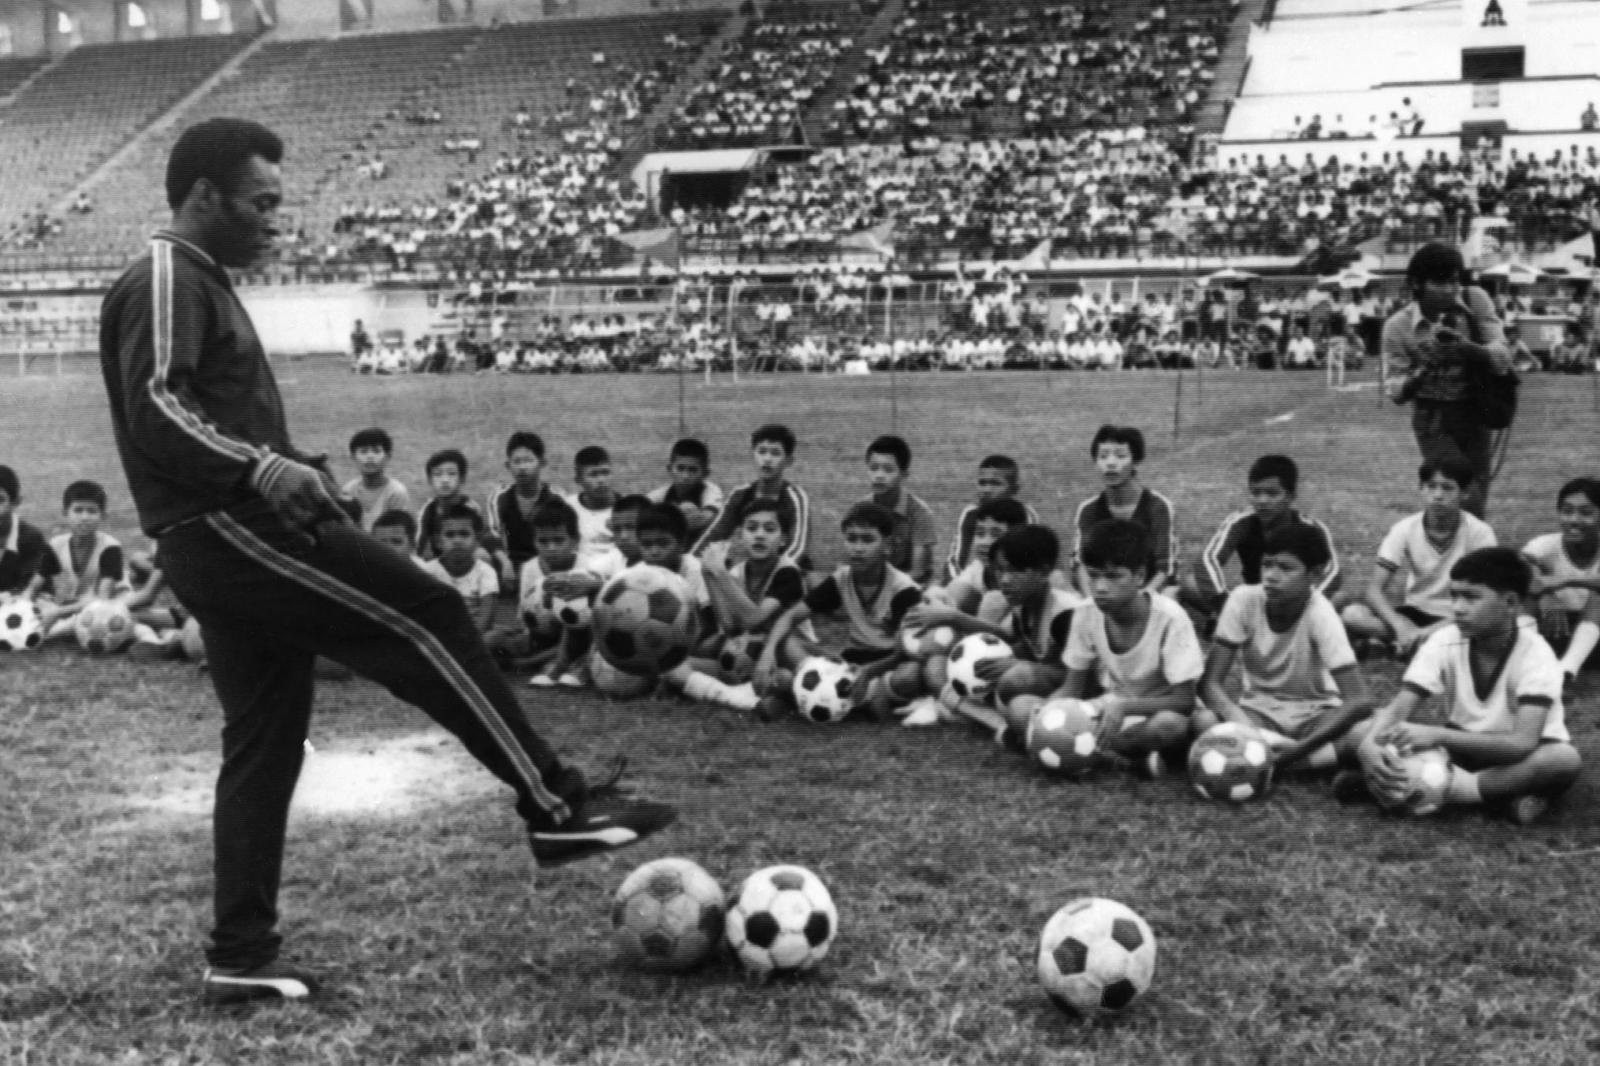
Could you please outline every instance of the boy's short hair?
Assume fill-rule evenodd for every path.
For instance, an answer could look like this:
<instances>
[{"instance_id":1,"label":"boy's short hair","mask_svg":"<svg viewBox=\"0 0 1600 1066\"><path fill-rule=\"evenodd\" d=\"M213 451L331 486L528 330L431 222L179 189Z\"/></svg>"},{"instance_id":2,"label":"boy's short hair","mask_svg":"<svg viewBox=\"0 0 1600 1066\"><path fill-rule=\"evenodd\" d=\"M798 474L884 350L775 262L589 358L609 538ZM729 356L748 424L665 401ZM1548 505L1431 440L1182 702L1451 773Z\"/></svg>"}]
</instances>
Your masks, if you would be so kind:
<instances>
[{"instance_id":1,"label":"boy's short hair","mask_svg":"<svg viewBox=\"0 0 1600 1066\"><path fill-rule=\"evenodd\" d=\"M0 491L5 491L13 505L21 499L20 488L20 482L18 476L10 466L0 465Z\"/></svg>"},{"instance_id":2,"label":"boy's short hair","mask_svg":"<svg viewBox=\"0 0 1600 1066\"><path fill-rule=\"evenodd\" d=\"M1090 452L1091 458L1097 458L1099 447L1106 443L1122 444L1128 447L1134 463L1142 463L1145 456L1145 439L1138 427L1103 424L1092 437Z\"/></svg>"},{"instance_id":3,"label":"boy's short hair","mask_svg":"<svg viewBox=\"0 0 1600 1066\"><path fill-rule=\"evenodd\" d=\"M1520 599L1525 599L1530 591L1533 575L1532 565L1515 549L1503 546L1481 548L1465 555L1450 568L1450 580L1485 586L1497 593L1513 593Z\"/></svg>"},{"instance_id":4,"label":"boy's short hair","mask_svg":"<svg viewBox=\"0 0 1600 1066\"><path fill-rule=\"evenodd\" d=\"M709 448L704 442L696 438L680 438L673 444L669 453L669 463L681 458L688 459L698 462L704 470L709 470L710 464Z\"/></svg>"},{"instance_id":5,"label":"boy's short hair","mask_svg":"<svg viewBox=\"0 0 1600 1066\"><path fill-rule=\"evenodd\" d=\"M1004 474L1014 490L1020 485L1020 468L1016 461L1007 455L999 454L991 454L983 458L979 464L979 470L992 469L999 471Z\"/></svg>"},{"instance_id":6,"label":"boy's short hair","mask_svg":"<svg viewBox=\"0 0 1600 1066\"><path fill-rule=\"evenodd\" d=\"M1425 484L1437 475L1441 475L1455 482L1459 489L1466 489L1475 481L1476 475L1471 465L1463 459L1448 456L1440 458L1424 460L1418 468L1419 483Z\"/></svg>"},{"instance_id":7,"label":"boy's short hair","mask_svg":"<svg viewBox=\"0 0 1600 1066\"><path fill-rule=\"evenodd\" d=\"M1556 503L1558 507L1571 495L1584 495L1593 506L1600 507L1600 479L1588 477L1578 477L1563 484L1559 490Z\"/></svg>"},{"instance_id":8,"label":"boy's short hair","mask_svg":"<svg viewBox=\"0 0 1600 1066\"><path fill-rule=\"evenodd\" d=\"M909 470L912 460L912 454L910 446L903 438L896 435L882 435L871 441L866 450L866 457L870 459L873 455L888 455L896 461L898 469L903 473Z\"/></svg>"},{"instance_id":9,"label":"boy's short hair","mask_svg":"<svg viewBox=\"0 0 1600 1066\"><path fill-rule=\"evenodd\" d=\"M1252 485L1275 478L1289 495L1296 495L1298 484L1298 466L1290 456L1279 454L1269 454L1258 457L1251 465L1247 474L1247 483Z\"/></svg>"},{"instance_id":10,"label":"boy's short hair","mask_svg":"<svg viewBox=\"0 0 1600 1066\"><path fill-rule=\"evenodd\" d=\"M640 537L649 532L668 533L679 546L687 545L689 532L686 516L676 507L666 504L652 504L639 512L637 528Z\"/></svg>"},{"instance_id":11,"label":"boy's short hair","mask_svg":"<svg viewBox=\"0 0 1600 1066\"><path fill-rule=\"evenodd\" d=\"M447 522L464 520L469 521L475 534L482 534L484 527L484 521L483 516L477 508L463 500L456 503L447 508L439 516L439 528L441 532Z\"/></svg>"},{"instance_id":12,"label":"boy's short hair","mask_svg":"<svg viewBox=\"0 0 1600 1066\"><path fill-rule=\"evenodd\" d=\"M83 502L95 504L103 513L108 507L108 497L104 488L96 482L89 480L79 480L71 483L64 489L62 506L64 512L75 503Z\"/></svg>"},{"instance_id":13,"label":"boy's short hair","mask_svg":"<svg viewBox=\"0 0 1600 1066\"><path fill-rule=\"evenodd\" d=\"M430 479L435 471L439 468L446 465L455 465L460 477L464 480L467 474L468 466L466 458L460 450L452 448L448 448L436 452L429 456L425 463L425 476Z\"/></svg>"},{"instance_id":14,"label":"boy's short hair","mask_svg":"<svg viewBox=\"0 0 1600 1066\"><path fill-rule=\"evenodd\" d=\"M751 434L751 448L763 443L778 443L783 449L786 456L792 456L796 450L797 442L795 435L787 426L775 423L769 423L759 427Z\"/></svg>"},{"instance_id":15,"label":"boy's short hair","mask_svg":"<svg viewBox=\"0 0 1600 1066\"><path fill-rule=\"evenodd\" d=\"M654 503L646 495L634 493L619 497L612 506L612 513L613 517L620 513L640 513Z\"/></svg>"},{"instance_id":16,"label":"boy's short hair","mask_svg":"<svg viewBox=\"0 0 1600 1066\"><path fill-rule=\"evenodd\" d=\"M1009 567L1017 570L1052 571L1058 565L1060 554L1059 537L1047 526L1036 524L1025 524L1011 529L997 540L991 549L991 558L1003 558Z\"/></svg>"},{"instance_id":17,"label":"boy's short hair","mask_svg":"<svg viewBox=\"0 0 1600 1066\"><path fill-rule=\"evenodd\" d=\"M374 531L379 528L399 528L404 531L409 541L414 542L417 536L418 528L415 516L407 510L396 508L392 508L381 513L375 520L372 527Z\"/></svg>"},{"instance_id":18,"label":"boy's short hair","mask_svg":"<svg viewBox=\"0 0 1600 1066\"><path fill-rule=\"evenodd\" d=\"M356 432L350 438L348 448L349 453L353 455L357 450L369 448L379 448L387 455L393 455L393 440L387 431L379 427L370 427Z\"/></svg>"},{"instance_id":19,"label":"boy's short hair","mask_svg":"<svg viewBox=\"0 0 1600 1066\"><path fill-rule=\"evenodd\" d=\"M974 514L974 524L986 520L997 521L1012 529L1029 524L1027 507L1015 498L1002 498L983 502L976 507Z\"/></svg>"},{"instance_id":20,"label":"boy's short hair","mask_svg":"<svg viewBox=\"0 0 1600 1066\"><path fill-rule=\"evenodd\" d=\"M540 435L534 432L525 430L514 431L508 438L505 447L505 454L509 458L512 453L520 449L526 449L532 452L541 462L545 459L546 449L545 444Z\"/></svg>"},{"instance_id":21,"label":"boy's short hair","mask_svg":"<svg viewBox=\"0 0 1600 1066\"><path fill-rule=\"evenodd\" d=\"M1131 571L1144 570L1147 574L1151 563L1151 551L1148 542L1148 533L1144 526L1131 520L1112 518L1097 524L1088 531L1080 552L1080 561L1085 568L1098 569L1122 568Z\"/></svg>"},{"instance_id":22,"label":"boy's short hair","mask_svg":"<svg viewBox=\"0 0 1600 1066\"><path fill-rule=\"evenodd\" d=\"M1332 560L1331 550L1323 533L1314 526L1296 522L1274 530L1264 538L1263 555L1284 554L1297 558L1307 570L1314 570L1327 565Z\"/></svg>"},{"instance_id":23,"label":"boy's short hair","mask_svg":"<svg viewBox=\"0 0 1600 1066\"><path fill-rule=\"evenodd\" d=\"M841 530L847 530L853 526L873 529L886 539L892 535L895 522L894 514L886 508L870 501L863 501L855 504L847 511L840 523Z\"/></svg>"},{"instance_id":24,"label":"boy's short hair","mask_svg":"<svg viewBox=\"0 0 1600 1066\"><path fill-rule=\"evenodd\" d=\"M747 501L741 510L738 518L741 525L753 515L771 512L777 520L780 527L786 534L791 532L785 518L783 509L778 498L757 496Z\"/></svg>"},{"instance_id":25,"label":"boy's short hair","mask_svg":"<svg viewBox=\"0 0 1600 1066\"><path fill-rule=\"evenodd\" d=\"M580 471L601 465L608 465L611 461L608 451L604 447L596 445L591 445L580 448L574 457L574 467L576 471Z\"/></svg>"},{"instance_id":26,"label":"boy's short hair","mask_svg":"<svg viewBox=\"0 0 1600 1066\"><path fill-rule=\"evenodd\" d=\"M561 529L574 539L580 538L578 515L573 507L564 500L554 499L537 507L530 520L530 527L535 531Z\"/></svg>"}]
</instances>

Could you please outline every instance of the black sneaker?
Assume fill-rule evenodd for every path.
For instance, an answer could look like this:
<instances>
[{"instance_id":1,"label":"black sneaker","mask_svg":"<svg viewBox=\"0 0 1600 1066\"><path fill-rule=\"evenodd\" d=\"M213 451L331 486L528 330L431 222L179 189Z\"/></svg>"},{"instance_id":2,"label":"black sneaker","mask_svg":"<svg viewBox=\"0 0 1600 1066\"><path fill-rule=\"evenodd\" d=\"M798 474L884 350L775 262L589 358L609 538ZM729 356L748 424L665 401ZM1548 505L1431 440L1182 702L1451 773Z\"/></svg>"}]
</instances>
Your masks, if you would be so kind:
<instances>
[{"instance_id":1,"label":"black sneaker","mask_svg":"<svg viewBox=\"0 0 1600 1066\"><path fill-rule=\"evenodd\" d=\"M586 796L574 806L567 820L552 829L529 829L529 841L534 855L541 866L557 866L634 844L671 824L677 817L677 810L670 805L632 798L618 784L625 763L619 760L605 782L588 790Z\"/></svg>"},{"instance_id":2,"label":"black sneaker","mask_svg":"<svg viewBox=\"0 0 1600 1066\"><path fill-rule=\"evenodd\" d=\"M206 1003L212 1005L227 1005L267 999L312 1000L322 993L318 982L306 972L281 961L275 960L250 969L213 967L206 971L203 981L203 995Z\"/></svg>"},{"instance_id":3,"label":"black sneaker","mask_svg":"<svg viewBox=\"0 0 1600 1066\"><path fill-rule=\"evenodd\" d=\"M1365 802L1372 798L1364 771L1357 769L1343 769L1336 773L1332 782L1333 795L1337 802L1347 805Z\"/></svg>"}]
</instances>

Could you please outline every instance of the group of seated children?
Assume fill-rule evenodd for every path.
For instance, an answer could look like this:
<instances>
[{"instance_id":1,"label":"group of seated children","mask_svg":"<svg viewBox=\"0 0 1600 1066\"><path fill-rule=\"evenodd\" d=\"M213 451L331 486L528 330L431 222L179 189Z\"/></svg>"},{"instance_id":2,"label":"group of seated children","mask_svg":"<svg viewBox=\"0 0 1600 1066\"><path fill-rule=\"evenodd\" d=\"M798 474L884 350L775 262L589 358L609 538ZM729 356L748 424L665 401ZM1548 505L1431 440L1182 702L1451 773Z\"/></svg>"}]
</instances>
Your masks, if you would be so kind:
<instances>
[{"instance_id":1,"label":"group of seated children","mask_svg":"<svg viewBox=\"0 0 1600 1066\"><path fill-rule=\"evenodd\" d=\"M809 656L837 657L854 666L853 703L870 717L901 716L909 726L969 718L1016 745L1041 702L1061 697L1087 699L1097 708L1101 745L1114 762L1156 777L1207 727L1226 720L1261 730L1282 765L1337 771L1336 792L1347 798L1400 786L1400 762L1412 751L1443 748L1453 763L1447 798L1456 803L1496 802L1525 822L1576 778L1580 762L1564 727L1563 692L1600 642L1600 479L1575 478L1558 491L1559 532L1536 537L1521 552L1497 546L1493 529L1461 507L1474 473L1451 459L1425 461L1418 472L1424 508L1394 524L1379 546L1371 583L1357 595L1338 592L1339 567L1328 527L1297 510L1298 468L1286 455L1260 456L1246 474L1251 507L1225 519L1190 572L1179 577L1173 506L1138 480L1145 440L1133 427L1101 426L1089 448L1104 488L1075 512L1075 551L1065 560L1058 536L1018 499L1018 464L998 454L979 463L976 501L960 512L948 556L937 566L933 512L906 485L912 451L901 437L877 437L864 452L870 490L841 520L845 557L832 571L811 575L808 495L788 478L797 442L786 426L764 425L751 436L755 477L724 496L709 480L709 451L698 439L677 440L667 459L670 481L647 495L618 494L606 450L588 446L575 453L576 492L563 494L544 483L545 443L534 432L512 433L504 449L510 481L477 504L464 490L468 462L458 450L438 451L425 464L431 495L413 515L405 489L385 471L393 443L381 429L362 430L349 443L359 476L345 487L372 533L460 591L501 661L531 671L530 683L637 696L651 685L610 668L592 648L590 604L600 585L630 566L660 566L683 578L702 634L689 659L660 680L673 691L771 717L790 705L794 670ZM25 594L58 577L124 596L120 560L98 527L105 495L74 484L64 502L69 531L50 546L56 564L17 586L15 557L39 536L11 515L19 493L14 475L0 467L0 577ZM991 693L978 700L949 684L947 651L955 639L985 632L1012 650L975 668ZM1357 650L1407 658L1400 692L1381 707L1362 677ZM1412 719L1435 696L1442 710L1428 726ZM57 594L53 632L78 600ZM1230 589L1227 567L1237 557L1241 582ZM141 588L159 587L159 570Z\"/></svg>"}]
</instances>

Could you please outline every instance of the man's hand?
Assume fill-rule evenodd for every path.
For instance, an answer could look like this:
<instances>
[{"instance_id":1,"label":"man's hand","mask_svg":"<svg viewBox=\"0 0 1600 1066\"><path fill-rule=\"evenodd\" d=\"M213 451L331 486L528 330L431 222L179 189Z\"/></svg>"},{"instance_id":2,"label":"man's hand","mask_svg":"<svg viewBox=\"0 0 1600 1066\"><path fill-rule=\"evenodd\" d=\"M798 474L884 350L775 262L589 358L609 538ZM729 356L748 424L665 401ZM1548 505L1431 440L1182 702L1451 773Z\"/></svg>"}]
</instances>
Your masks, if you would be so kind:
<instances>
[{"instance_id":1,"label":"man's hand","mask_svg":"<svg viewBox=\"0 0 1600 1066\"><path fill-rule=\"evenodd\" d=\"M273 454L258 462L251 475L251 485L270 505L287 528L296 532L304 531L323 521L352 524L351 516L336 498L337 489L330 490L332 478L319 469Z\"/></svg>"}]
</instances>

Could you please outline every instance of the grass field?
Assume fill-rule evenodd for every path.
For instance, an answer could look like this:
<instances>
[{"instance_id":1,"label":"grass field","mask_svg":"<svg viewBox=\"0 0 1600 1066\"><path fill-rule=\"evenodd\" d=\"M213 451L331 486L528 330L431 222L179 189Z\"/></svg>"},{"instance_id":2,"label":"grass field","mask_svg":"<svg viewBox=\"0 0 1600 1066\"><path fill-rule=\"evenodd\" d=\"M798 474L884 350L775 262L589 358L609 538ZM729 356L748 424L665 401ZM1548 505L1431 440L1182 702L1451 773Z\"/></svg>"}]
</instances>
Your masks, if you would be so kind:
<instances>
[{"instance_id":1,"label":"grass field","mask_svg":"<svg viewBox=\"0 0 1600 1066\"><path fill-rule=\"evenodd\" d=\"M528 712L583 766L625 751L641 792L682 804L680 824L628 854L540 874L536 885L508 798L411 709L359 680L322 686L305 797L292 828L283 903L290 954L321 969L336 991L322 1004L212 1013L198 1005L199 949L209 921L209 796L220 716L208 684L188 666L98 662L56 651L0 660L0 856L0 1063L1067 1063L1458 1063L1579 1064L1600 1061L1599 799L1587 776L1549 823L1524 830L1469 814L1408 823L1332 803L1325 783L1289 781L1259 806L1207 806L1180 781L1053 781L974 732L849 723L829 729L668 702L528 694ZM1243 467L1258 453L1285 450L1302 463L1304 507L1333 526L1350 581L1363 582L1381 530L1416 505L1414 448L1401 413L1366 392L1330 393L1313 376L1251 373L1186 378L1180 435L1173 439L1173 376L1016 374L682 382L684 428L708 439L724 487L746 477L748 430L771 418L790 422L803 441L793 476L813 493L818 557L833 559L838 515L864 490L863 444L893 424L917 449L912 483L946 524L968 495L979 456L1003 450L1023 460L1026 497L1059 526L1094 485L1086 443L1103 420L1142 424L1152 440L1145 479L1174 499L1186 553L1243 500ZM607 444L624 488L655 485L681 421L677 378L354 379L331 365L307 360L279 367L298 443L341 456L350 431L382 423L399 438L394 472L419 489L424 455L449 444L468 452L475 491L499 473L498 445L512 428L535 427L551 444L550 480L566 484L577 446ZM808 979L760 986L724 962L684 978L649 977L619 967L608 943L609 894L634 864L667 853L694 857L731 888L754 867L784 860L811 866L831 885L842 932L823 969ZM1161 942L1155 987L1126 1019L1080 1026L1054 1011L1033 981L1036 934L1054 908L1080 894L1111 895L1143 913ZM67 480L96 476L113 490L112 530L134 533L95 379L5 379L6 461L22 473L27 516L47 526ZM1504 542L1552 529L1555 486L1600 464L1589 381L1534 379L1490 512ZM1581 751L1596 761L1596 683L1586 677L1567 713ZM1394 667L1371 670L1380 690L1393 688Z\"/></svg>"}]
</instances>

